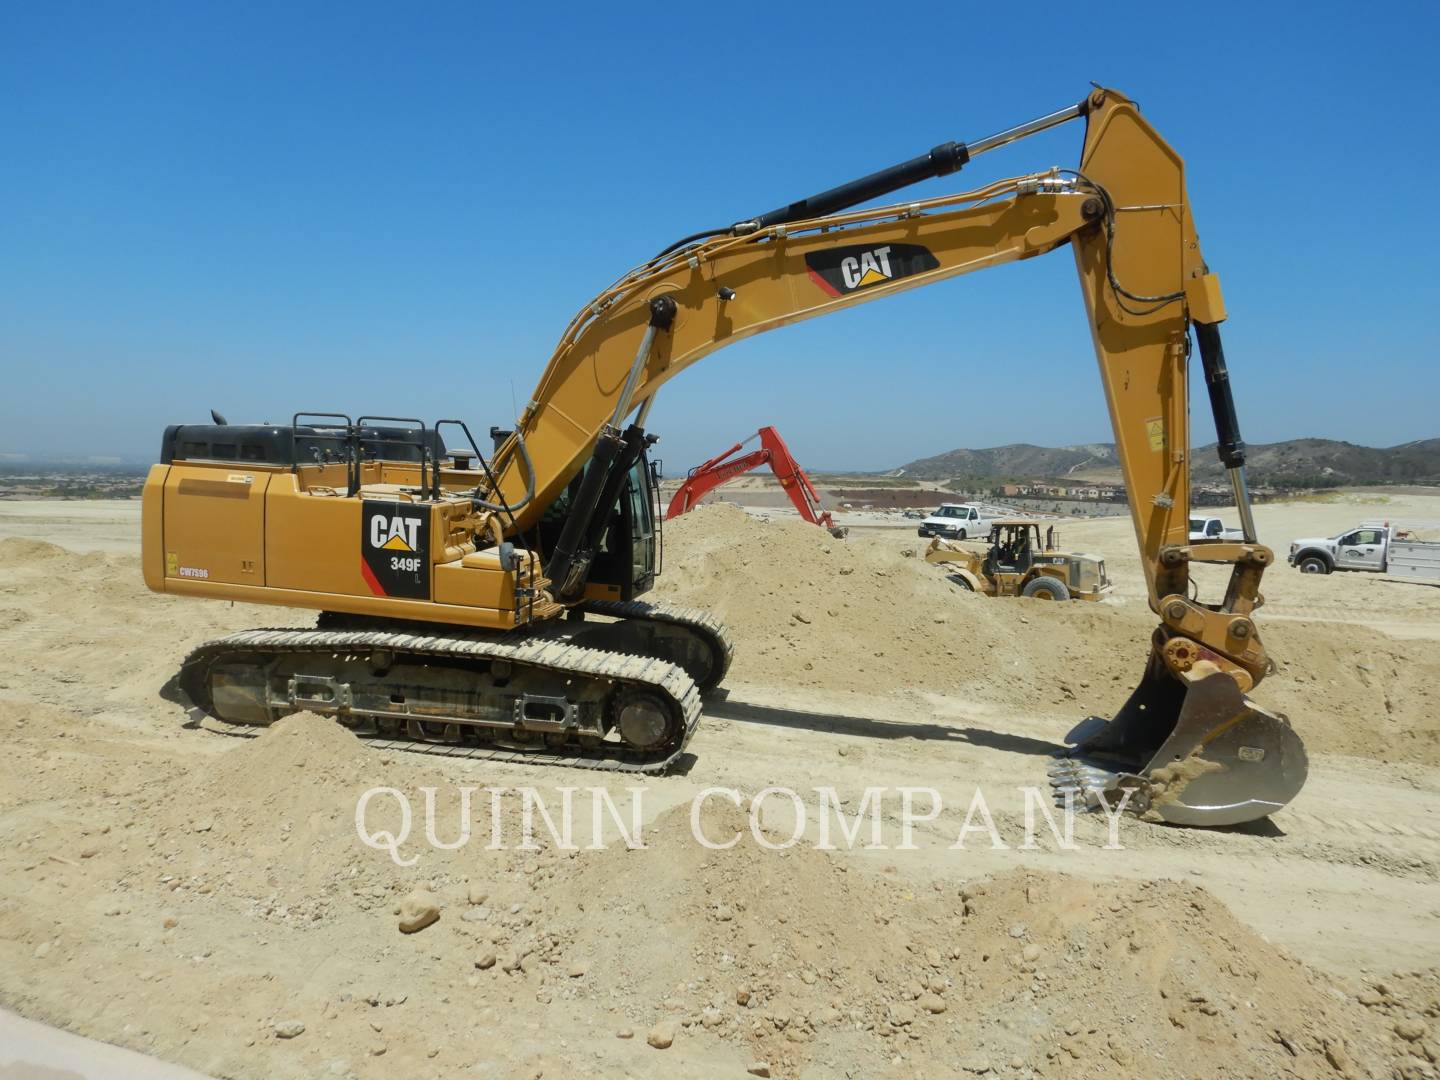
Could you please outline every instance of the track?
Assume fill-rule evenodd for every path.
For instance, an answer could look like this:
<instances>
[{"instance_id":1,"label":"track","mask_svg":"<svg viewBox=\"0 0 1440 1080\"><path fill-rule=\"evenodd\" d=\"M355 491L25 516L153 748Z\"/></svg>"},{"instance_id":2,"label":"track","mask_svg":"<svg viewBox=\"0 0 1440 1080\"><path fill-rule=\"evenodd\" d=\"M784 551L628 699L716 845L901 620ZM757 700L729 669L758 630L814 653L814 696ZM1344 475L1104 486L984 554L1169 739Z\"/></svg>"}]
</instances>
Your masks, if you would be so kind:
<instances>
[{"instance_id":1,"label":"track","mask_svg":"<svg viewBox=\"0 0 1440 1080\"><path fill-rule=\"evenodd\" d=\"M715 689L728 673L734 654L733 642L723 624L707 611L698 608L659 604L643 601L588 601L582 606L584 612L627 622L647 623L682 629L703 643L709 654L705 671L696 670L690 665L678 660L688 670L703 694Z\"/></svg>"},{"instance_id":2,"label":"track","mask_svg":"<svg viewBox=\"0 0 1440 1080\"><path fill-rule=\"evenodd\" d=\"M357 630L257 629L203 644L185 659L180 686L197 706L225 720L235 720L216 708L212 695L217 669L260 670L276 662L322 661L334 670L361 657L387 653L393 665L442 663L462 670L473 670L472 696L484 696L480 673L495 671L497 663L507 665L506 674L538 675L573 684L580 678L583 691L606 691L605 708L612 711L621 693L645 694L656 712L664 709L666 725L663 736L644 748L633 747L571 724L562 730L519 730L419 712L407 715L405 705L380 710L353 704L348 684L329 701L297 694L295 677L290 679L290 697L282 702L267 698L278 713L305 710L333 716L381 749L416 750L431 754L637 773L661 773L674 764L693 734L700 716L700 692L683 669L665 660L583 647L549 637ZM320 683L323 677L301 675L301 684Z\"/></svg>"}]
</instances>

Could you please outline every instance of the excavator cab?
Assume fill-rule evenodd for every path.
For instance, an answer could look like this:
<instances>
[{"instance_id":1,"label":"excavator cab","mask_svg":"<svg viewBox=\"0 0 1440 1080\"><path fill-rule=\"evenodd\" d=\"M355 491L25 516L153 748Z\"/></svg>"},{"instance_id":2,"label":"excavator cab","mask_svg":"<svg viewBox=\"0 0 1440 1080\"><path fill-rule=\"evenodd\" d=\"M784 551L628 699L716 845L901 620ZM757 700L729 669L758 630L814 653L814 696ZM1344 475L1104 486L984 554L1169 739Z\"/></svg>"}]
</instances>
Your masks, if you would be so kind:
<instances>
[{"instance_id":1,"label":"excavator cab","mask_svg":"<svg viewBox=\"0 0 1440 1080\"><path fill-rule=\"evenodd\" d=\"M643 449L634 463L616 475L620 478L617 497L606 510L597 510L593 528L596 539L583 590L585 599L629 601L651 590L657 576L661 535L657 471ZM576 511L577 501L591 465L587 463L539 524L540 550L553 553L568 522Z\"/></svg>"},{"instance_id":2,"label":"excavator cab","mask_svg":"<svg viewBox=\"0 0 1440 1080\"><path fill-rule=\"evenodd\" d=\"M630 600L645 593L653 586L657 572L660 522L656 477L650 461L643 455L628 471L619 497L612 507L591 568L586 593L589 598Z\"/></svg>"}]
</instances>

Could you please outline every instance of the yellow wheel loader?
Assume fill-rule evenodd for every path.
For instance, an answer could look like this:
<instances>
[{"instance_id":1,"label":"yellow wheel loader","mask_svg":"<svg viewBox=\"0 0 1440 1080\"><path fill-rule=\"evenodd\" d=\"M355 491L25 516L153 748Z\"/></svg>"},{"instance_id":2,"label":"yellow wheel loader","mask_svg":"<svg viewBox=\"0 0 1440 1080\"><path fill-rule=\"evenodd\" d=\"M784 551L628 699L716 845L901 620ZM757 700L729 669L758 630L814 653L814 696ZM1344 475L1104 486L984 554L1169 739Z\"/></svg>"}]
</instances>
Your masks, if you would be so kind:
<instances>
[{"instance_id":1,"label":"yellow wheel loader","mask_svg":"<svg viewBox=\"0 0 1440 1080\"><path fill-rule=\"evenodd\" d=\"M309 608L320 613L315 629L253 629L202 645L184 661L177 687L193 704L225 720L262 725L297 709L330 715L380 744L468 756L657 772L677 760L700 719L700 695L724 679L732 648L723 628L705 613L643 602L659 568L660 530L646 424L656 394L667 381L726 344L775 328L992 267L1066 250L1075 260L1157 626L1143 680L1113 720L1088 733L1051 771L1057 795L1094 805L1128 796L1128 809L1177 823L1225 825L1261 817L1285 805L1303 785L1307 757L1286 720L1255 707L1244 695L1271 670L1253 616L1271 551L1256 541L1219 326L1225 315L1218 281L1202 257L1179 158L1122 93L1099 88L1075 105L971 143L946 142L910 160L764 214L689 235L623 275L575 314L512 429L494 429L488 457L462 421L302 413L277 426L186 425L168 428L142 497L145 582L165 594ZM1194 340L1243 524L1243 541L1192 545L1188 538L1191 456L1188 387ZM853 210L923 179L954 174L974 157L1075 119L1086 125L1078 167L1025 174L939 197ZM1196 560L1229 565L1231 581L1222 598L1200 601L1188 570Z\"/></svg>"},{"instance_id":2,"label":"yellow wheel loader","mask_svg":"<svg viewBox=\"0 0 1440 1080\"><path fill-rule=\"evenodd\" d=\"M1040 522L1032 519L996 519L993 524L983 554L962 542L933 538L925 554L926 562L943 565L954 582L963 588L993 597L1020 596L1045 600L1100 600L1112 590L1101 556L1060 551L1054 525L1048 526L1042 543Z\"/></svg>"}]
</instances>

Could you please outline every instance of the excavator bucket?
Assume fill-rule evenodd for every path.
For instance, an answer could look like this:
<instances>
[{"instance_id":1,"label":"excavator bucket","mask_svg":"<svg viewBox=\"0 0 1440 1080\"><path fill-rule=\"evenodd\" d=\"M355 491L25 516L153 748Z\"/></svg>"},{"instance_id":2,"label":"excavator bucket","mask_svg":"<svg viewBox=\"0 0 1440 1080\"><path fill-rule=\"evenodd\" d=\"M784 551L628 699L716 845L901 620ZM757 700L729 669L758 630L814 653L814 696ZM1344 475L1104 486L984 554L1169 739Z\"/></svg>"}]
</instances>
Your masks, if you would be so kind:
<instances>
[{"instance_id":1,"label":"excavator bucket","mask_svg":"<svg viewBox=\"0 0 1440 1080\"><path fill-rule=\"evenodd\" d=\"M1303 787L1308 769L1305 747L1284 716L1268 712L1249 700L1231 674L1203 662L1184 678L1173 675L1157 651L1153 651L1142 682L1110 722L1093 717L1073 730L1066 740L1073 748L1051 766L1050 775L1058 804L1072 797L1077 808L1118 807L1129 791L1126 810L1148 820L1191 826L1226 826L1260 819L1284 807Z\"/></svg>"}]
</instances>

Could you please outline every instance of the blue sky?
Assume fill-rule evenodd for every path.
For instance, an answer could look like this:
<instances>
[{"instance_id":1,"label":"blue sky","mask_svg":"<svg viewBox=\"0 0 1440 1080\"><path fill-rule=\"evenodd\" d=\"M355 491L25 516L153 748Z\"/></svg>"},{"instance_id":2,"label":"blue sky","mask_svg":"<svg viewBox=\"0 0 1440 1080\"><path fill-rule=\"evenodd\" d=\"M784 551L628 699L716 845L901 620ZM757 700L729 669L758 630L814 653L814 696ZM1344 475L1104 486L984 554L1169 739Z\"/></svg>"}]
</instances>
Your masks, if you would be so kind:
<instances>
[{"instance_id":1,"label":"blue sky","mask_svg":"<svg viewBox=\"0 0 1440 1080\"><path fill-rule=\"evenodd\" d=\"M2 3L0 7L0 370L0 451L153 454L165 423L205 420L212 405L236 421L280 419L299 409L465 416L479 431L514 418L570 315L620 272L686 232L733 221L956 139L974 139L1080 99L1092 79L1127 91L1184 157L1206 257L1226 284L1226 346L1246 437L1255 442L1314 435L1385 445L1440 435L1435 222L1437 5L1274 4L1009 6L812 4L627 5ZM1109 430L1071 259L1060 252L765 335L719 352L666 387L650 418L672 472L771 422L812 467L882 468L954 447L1109 440ZM923 195L1077 159L1081 126L1067 125L912 190ZM1210 441L1208 410L1196 392L1197 441Z\"/></svg>"}]
</instances>

